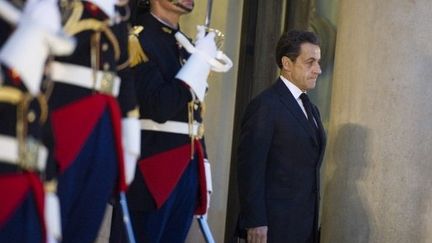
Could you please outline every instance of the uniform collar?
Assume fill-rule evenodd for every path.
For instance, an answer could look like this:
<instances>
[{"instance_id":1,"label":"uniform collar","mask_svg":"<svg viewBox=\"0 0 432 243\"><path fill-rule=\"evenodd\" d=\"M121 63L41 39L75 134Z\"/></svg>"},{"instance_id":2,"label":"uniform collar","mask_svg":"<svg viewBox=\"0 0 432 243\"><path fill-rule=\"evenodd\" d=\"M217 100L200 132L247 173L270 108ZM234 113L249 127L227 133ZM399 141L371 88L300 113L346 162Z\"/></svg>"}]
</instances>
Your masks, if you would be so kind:
<instances>
[{"instance_id":1,"label":"uniform collar","mask_svg":"<svg viewBox=\"0 0 432 243\"><path fill-rule=\"evenodd\" d=\"M150 12L150 15L161 25L161 29L165 32L170 34L177 33L175 32L179 31L179 27L175 28L173 27L168 23L155 15L154 14Z\"/></svg>"}]
</instances>

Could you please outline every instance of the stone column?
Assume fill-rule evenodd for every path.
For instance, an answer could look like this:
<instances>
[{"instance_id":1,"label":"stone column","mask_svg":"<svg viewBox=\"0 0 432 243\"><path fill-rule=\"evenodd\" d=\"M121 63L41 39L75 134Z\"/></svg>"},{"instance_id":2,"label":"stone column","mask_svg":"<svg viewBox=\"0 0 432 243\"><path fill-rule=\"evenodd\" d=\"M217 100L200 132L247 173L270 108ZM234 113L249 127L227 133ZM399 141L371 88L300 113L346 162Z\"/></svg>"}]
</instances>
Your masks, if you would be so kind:
<instances>
[{"instance_id":1,"label":"stone column","mask_svg":"<svg viewBox=\"0 0 432 243\"><path fill-rule=\"evenodd\" d=\"M340 4L331 109L328 135L329 137L322 183L322 243L354 243L358 242L389 243L421 243L432 242L432 77L432 1L428 0L385 1L367 0L343 0Z\"/></svg>"}]
</instances>

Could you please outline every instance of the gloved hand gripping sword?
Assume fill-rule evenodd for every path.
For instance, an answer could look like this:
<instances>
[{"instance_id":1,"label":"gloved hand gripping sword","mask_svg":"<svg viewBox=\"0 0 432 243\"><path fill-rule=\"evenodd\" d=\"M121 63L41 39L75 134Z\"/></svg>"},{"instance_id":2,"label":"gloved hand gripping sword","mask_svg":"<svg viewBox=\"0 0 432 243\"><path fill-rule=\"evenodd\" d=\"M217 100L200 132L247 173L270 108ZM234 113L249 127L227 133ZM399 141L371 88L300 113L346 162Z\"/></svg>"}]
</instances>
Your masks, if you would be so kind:
<instances>
[{"instance_id":1,"label":"gloved hand gripping sword","mask_svg":"<svg viewBox=\"0 0 432 243\"><path fill-rule=\"evenodd\" d=\"M230 58L224 53L220 49L216 53L216 57L211 57L206 55L206 53L199 53L205 56L207 61L211 66L211 70L217 72L227 72L232 68L233 64ZM223 33L216 29L210 28L210 23L212 7L212 0L207 0L207 8L205 21L204 26L198 26L198 28L205 28L207 32L214 32L216 37L222 41L219 42L221 45L223 38ZM188 52L192 54L199 51L195 47L181 32L176 32L175 36L177 40Z\"/></svg>"}]
</instances>

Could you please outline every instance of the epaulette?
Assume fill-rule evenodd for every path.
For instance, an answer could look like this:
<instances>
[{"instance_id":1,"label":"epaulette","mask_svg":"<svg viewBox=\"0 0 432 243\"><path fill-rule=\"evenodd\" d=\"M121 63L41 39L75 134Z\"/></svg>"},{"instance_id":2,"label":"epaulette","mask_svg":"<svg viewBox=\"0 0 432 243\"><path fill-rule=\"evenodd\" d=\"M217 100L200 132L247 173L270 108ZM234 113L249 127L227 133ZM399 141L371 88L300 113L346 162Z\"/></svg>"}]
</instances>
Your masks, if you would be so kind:
<instances>
[{"instance_id":1,"label":"epaulette","mask_svg":"<svg viewBox=\"0 0 432 243\"><path fill-rule=\"evenodd\" d=\"M138 37L140 33L144 28L143 26L134 26L131 30L129 36L129 42L128 46L130 67L133 67L141 63L146 62L149 60L147 56L144 52L139 41Z\"/></svg>"},{"instance_id":2,"label":"epaulette","mask_svg":"<svg viewBox=\"0 0 432 243\"><path fill-rule=\"evenodd\" d=\"M102 32L106 36L113 46L115 58L117 61L120 57L120 49L118 41L115 35L112 31L109 26L109 20L100 20L92 18L88 18L82 19L81 18L84 12L84 4L78 1L74 1L72 5L72 12L70 15L63 28L68 35L73 36L81 32L90 30L96 32Z\"/></svg>"}]
</instances>

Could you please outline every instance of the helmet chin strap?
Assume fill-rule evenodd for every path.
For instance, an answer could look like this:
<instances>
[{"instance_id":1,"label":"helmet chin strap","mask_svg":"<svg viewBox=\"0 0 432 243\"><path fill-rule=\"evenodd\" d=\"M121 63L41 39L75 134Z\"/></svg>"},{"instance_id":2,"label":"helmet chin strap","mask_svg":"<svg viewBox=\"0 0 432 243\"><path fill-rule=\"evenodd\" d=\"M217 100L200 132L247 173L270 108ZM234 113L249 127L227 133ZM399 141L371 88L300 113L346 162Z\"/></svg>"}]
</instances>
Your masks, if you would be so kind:
<instances>
[{"instance_id":1,"label":"helmet chin strap","mask_svg":"<svg viewBox=\"0 0 432 243\"><path fill-rule=\"evenodd\" d=\"M194 6L191 7L193 8L188 8L181 3L180 2L179 0L169 0L171 3L180 8L186 11L186 12L190 12L192 11Z\"/></svg>"}]
</instances>

